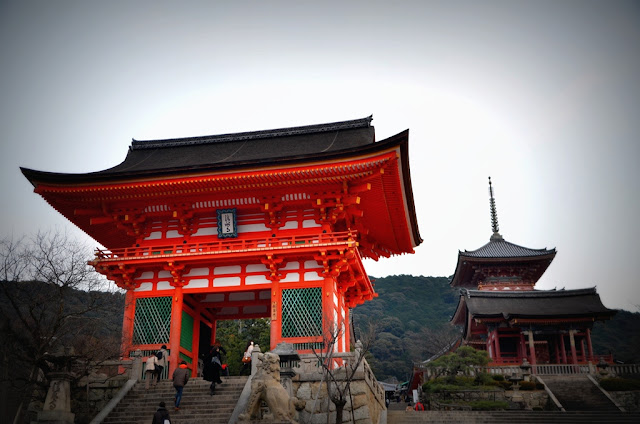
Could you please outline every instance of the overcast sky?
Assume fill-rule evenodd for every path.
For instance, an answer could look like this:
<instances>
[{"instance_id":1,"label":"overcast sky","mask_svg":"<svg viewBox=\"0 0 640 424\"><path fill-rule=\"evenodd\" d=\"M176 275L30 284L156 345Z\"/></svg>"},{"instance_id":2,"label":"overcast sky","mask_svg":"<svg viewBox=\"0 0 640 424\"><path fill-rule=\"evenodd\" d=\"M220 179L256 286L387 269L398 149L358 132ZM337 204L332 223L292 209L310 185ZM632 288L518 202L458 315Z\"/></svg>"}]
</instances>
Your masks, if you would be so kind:
<instances>
[{"instance_id":1,"label":"overcast sky","mask_svg":"<svg viewBox=\"0 0 640 424\"><path fill-rule=\"evenodd\" d=\"M474 250L488 242L491 234L487 177L493 178L501 234L507 241L530 248L555 248L559 251L537 289L597 287L605 306L638 311L640 304L639 252L640 236L640 1L406 1L310 2L0 1L0 195L1 236L30 234L38 230L63 229L96 245L37 196L19 170L20 166L47 171L81 173L111 168L123 160L132 139L174 138L268 129L355 119L372 115L378 141L409 128L411 176L422 243L414 254L365 263L370 276L399 275L450 276L455 270L458 250Z\"/></svg>"}]
</instances>

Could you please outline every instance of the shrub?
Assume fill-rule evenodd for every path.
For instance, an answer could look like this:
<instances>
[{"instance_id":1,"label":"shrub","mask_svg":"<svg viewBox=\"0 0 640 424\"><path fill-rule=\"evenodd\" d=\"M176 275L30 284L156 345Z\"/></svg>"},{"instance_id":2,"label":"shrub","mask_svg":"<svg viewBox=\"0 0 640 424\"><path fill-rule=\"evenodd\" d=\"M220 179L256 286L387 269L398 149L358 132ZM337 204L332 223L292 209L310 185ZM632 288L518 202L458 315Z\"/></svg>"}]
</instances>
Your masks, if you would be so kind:
<instances>
[{"instance_id":1,"label":"shrub","mask_svg":"<svg viewBox=\"0 0 640 424\"><path fill-rule=\"evenodd\" d=\"M520 390L530 391L536 389L536 383L527 381L522 381L520 384Z\"/></svg>"},{"instance_id":2,"label":"shrub","mask_svg":"<svg viewBox=\"0 0 640 424\"><path fill-rule=\"evenodd\" d=\"M499 374L496 374L491 376L493 380L500 382L501 381L505 381L505 379L503 375Z\"/></svg>"},{"instance_id":3,"label":"shrub","mask_svg":"<svg viewBox=\"0 0 640 424\"><path fill-rule=\"evenodd\" d=\"M625 391L640 390L640 381L631 379L615 378L605 378L600 381L600 386L604 389L608 391Z\"/></svg>"},{"instance_id":4,"label":"shrub","mask_svg":"<svg viewBox=\"0 0 640 424\"><path fill-rule=\"evenodd\" d=\"M497 401L482 400L478 401L473 401L468 403L472 408L472 410L503 410L508 408L508 402L504 401Z\"/></svg>"},{"instance_id":5,"label":"shrub","mask_svg":"<svg viewBox=\"0 0 640 424\"><path fill-rule=\"evenodd\" d=\"M478 373L475 378L474 383L475 385L484 386L493 386L497 385L497 383L495 379L493 379L491 375L487 373Z\"/></svg>"},{"instance_id":6,"label":"shrub","mask_svg":"<svg viewBox=\"0 0 640 424\"><path fill-rule=\"evenodd\" d=\"M513 384L509 381L503 380L505 381L498 381L496 382L498 387L500 387L506 390L512 389L511 388Z\"/></svg>"}]
</instances>

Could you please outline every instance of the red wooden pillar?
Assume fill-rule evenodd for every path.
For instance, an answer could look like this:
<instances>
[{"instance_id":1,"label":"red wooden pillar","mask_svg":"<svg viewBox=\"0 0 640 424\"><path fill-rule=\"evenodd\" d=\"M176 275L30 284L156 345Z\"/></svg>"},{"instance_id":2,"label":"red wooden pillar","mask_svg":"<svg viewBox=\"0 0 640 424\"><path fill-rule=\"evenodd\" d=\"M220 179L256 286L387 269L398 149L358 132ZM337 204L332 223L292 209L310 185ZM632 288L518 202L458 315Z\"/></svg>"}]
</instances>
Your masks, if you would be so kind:
<instances>
[{"instance_id":1,"label":"red wooden pillar","mask_svg":"<svg viewBox=\"0 0 640 424\"><path fill-rule=\"evenodd\" d=\"M272 350L276 348L277 344L282 341L282 291L279 285L279 280L277 279L272 280L271 301L271 315L270 338L270 349Z\"/></svg>"},{"instance_id":2,"label":"red wooden pillar","mask_svg":"<svg viewBox=\"0 0 640 424\"><path fill-rule=\"evenodd\" d=\"M530 359L531 365L535 365L537 364L535 350L534 338L533 331L529 330L531 331L528 331L528 338L530 355Z\"/></svg>"},{"instance_id":3,"label":"red wooden pillar","mask_svg":"<svg viewBox=\"0 0 640 424\"><path fill-rule=\"evenodd\" d=\"M562 338L562 335L560 334L556 334L554 346L555 352L555 361L556 359L557 363L561 363L561 359L559 347L559 343Z\"/></svg>"},{"instance_id":4,"label":"red wooden pillar","mask_svg":"<svg viewBox=\"0 0 640 424\"><path fill-rule=\"evenodd\" d=\"M495 361L496 357L495 348L494 338L494 334L491 330L488 334L488 340L487 340L489 356L492 361Z\"/></svg>"},{"instance_id":5,"label":"red wooden pillar","mask_svg":"<svg viewBox=\"0 0 640 424\"><path fill-rule=\"evenodd\" d=\"M171 376L179 363L180 359L180 340L182 319L183 301L183 290L182 285L174 288L172 303L170 329L170 341L169 345L170 349L170 359L169 376Z\"/></svg>"},{"instance_id":6,"label":"red wooden pillar","mask_svg":"<svg viewBox=\"0 0 640 424\"><path fill-rule=\"evenodd\" d=\"M338 320L335 319L335 306L334 301L335 285L335 281L333 277L329 276L324 278L324 282L322 292L322 303L323 325L323 333L325 338L330 337L337 330ZM334 348L334 352L339 347L335 343Z\"/></svg>"},{"instance_id":7,"label":"red wooden pillar","mask_svg":"<svg viewBox=\"0 0 640 424\"><path fill-rule=\"evenodd\" d=\"M502 361L500 347L500 335L497 328L494 331L494 338L496 357L496 361L500 362Z\"/></svg>"},{"instance_id":8,"label":"red wooden pillar","mask_svg":"<svg viewBox=\"0 0 640 424\"><path fill-rule=\"evenodd\" d=\"M196 377L198 372L198 367L200 331L201 313L201 309L199 305L194 314L195 314L194 321L194 326L192 338L192 353L193 357L192 362L192 377Z\"/></svg>"},{"instance_id":9,"label":"red wooden pillar","mask_svg":"<svg viewBox=\"0 0 640 424\"><path fill-rule=\"evenodd\" d=\"M575 338L574 333L575 335L575 330L569 330L570 343L572 360L571 364L576 364L578 363L577 359L577 355L575 342Z\"/></svg>"},{"instance_id":10,"label":"red wooden pillar","mask_svg":"<svg viewBox=\"0 0 640 424\"><path fill-rule=\"evenodd\" d=\"M349 352L350 350L350 339L351 335L350 328L350 310L345 305L344 307L344 312L345 320L344 318L345 332L345 346L344 346L342 351L345 352ZM344 306L344 297L342 297L342 302Z\"/></svg>"},{"instance_id":11,"label":"red wooden pillar","mask_svg":"<svg viewBox=\"0 0 640 424\"><path fill-rule=\"evenodd\" d=\"M560 334L561 347L562 351L562 363L567 364L568 362L566 352L566 348L563 334Z\"/></svg>"},{"instance_id":12,"label":"red wooden pillar","mask_svg":"<svg viewBox=\"0 0 640 424\"><path fill-rule=\"evenodd\" d=\"M527 357L527 351L526 344L523 332L520 332L519 354L519 359L521 363L523 359Z\"/></svg>"},{"instance_id":13,"label":"red wooden pillar","mask_svg":"<svg viewBox=\"0 0 640 424\"><path fill-rule=\"evenodd\" d=\"M127 290L125 296L125 305L123 321L123 335L121 343L121 355L123 358L127 358L133 342L133 334L135 314L135 304L136 302L134 290Z\"/></svg>"},{"instance_id":14,"label":"red wooden pillar","mask_svg":"<svg viewBox=\"0 0 640 424\"><path fill-rule=\"evenodd\" d=\"M588 350L589 358L588 360L593 361L594 361L594 357L592 345L591 335L591 331L588 327L586 330L586 334Z\"/></svg>"},{"instance_id":15,"label":"red wooden pillar","mask_svg":"<svg viewBox=\"0 0 640 424\"><path fill-rule=\"evenodd\" d=\"M215 344L216 340L216 334L217 324L217 320L214 319L211 323L211 333L210 346L212 346Z\"/></svg>"}]
</instances>

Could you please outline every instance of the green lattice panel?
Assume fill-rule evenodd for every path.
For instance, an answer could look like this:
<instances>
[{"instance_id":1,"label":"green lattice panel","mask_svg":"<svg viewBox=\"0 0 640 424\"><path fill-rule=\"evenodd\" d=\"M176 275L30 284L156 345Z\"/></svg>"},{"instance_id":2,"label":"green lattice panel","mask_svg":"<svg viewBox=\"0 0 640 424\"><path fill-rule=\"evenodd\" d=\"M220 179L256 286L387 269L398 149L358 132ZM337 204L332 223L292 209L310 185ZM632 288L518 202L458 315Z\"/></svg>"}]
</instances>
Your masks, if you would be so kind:
<instances>
[{"instance_id":1,"label":"green lattice panel","mask_svg":"<svg viewBox=\"0 0 640 424\"><path fill-rule=\"evenodd\" d=\"M184 311L182 313L182 319L180 341L180 346L190 352L192 352L193 336L194 318Z\"/></svg>"},{"instance_id":2,"label":"green lattice panel","mask_svg":"<svg viewBox=\"0 0 640 424\"><path fill-rule=\"evenodd\" d=\"M155 298L140 298L136 299L133 338L133 344L168 344L170 339L171 303L172 297L157 297Z\"/></svg>"},{"instance_id":3,"label":"green lattice panel","mask_svg":"<svg viewBox=\"0 0 640 424\"><path fill-rule=\"evenodd\" d=\"M282 337L305 337L320 336L322 333L322 290L319 286L315 288L289 289L282 290Z\"/></svg>"},{"instance_id":4,"label":"green lattice panel","mask_svg":"<svg viewBox=\"0 0 640 424\"><path fill-rule=\"evenodd\" d=\"M192 358L188 356L181 352L179 356L180 357L180 361L184 360L187 364L192 364Z\"/></svg>"}]
</instances>

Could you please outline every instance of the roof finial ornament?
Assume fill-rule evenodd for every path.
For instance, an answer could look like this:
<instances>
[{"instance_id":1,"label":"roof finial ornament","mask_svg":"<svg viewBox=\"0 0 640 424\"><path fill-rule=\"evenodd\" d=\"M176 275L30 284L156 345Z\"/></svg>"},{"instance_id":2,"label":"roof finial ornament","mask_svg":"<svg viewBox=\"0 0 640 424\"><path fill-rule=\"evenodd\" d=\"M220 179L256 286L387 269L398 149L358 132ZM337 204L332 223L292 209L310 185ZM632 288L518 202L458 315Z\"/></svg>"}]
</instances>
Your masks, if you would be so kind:
<instances>
[{"instance_id":1,"label":"roof finial ornament","mask_svg":"<svg viewBox=\"0 0 640 424\"><path fill-rule=\"evenodd\" d=\"M499 233L499 229L497 213L493 192L491 178L489 175L489 182L490 204L491 219L492 229L493 233L490 239L492 241L503 241L502 237Z\"/></svg>"}]
</instances>

